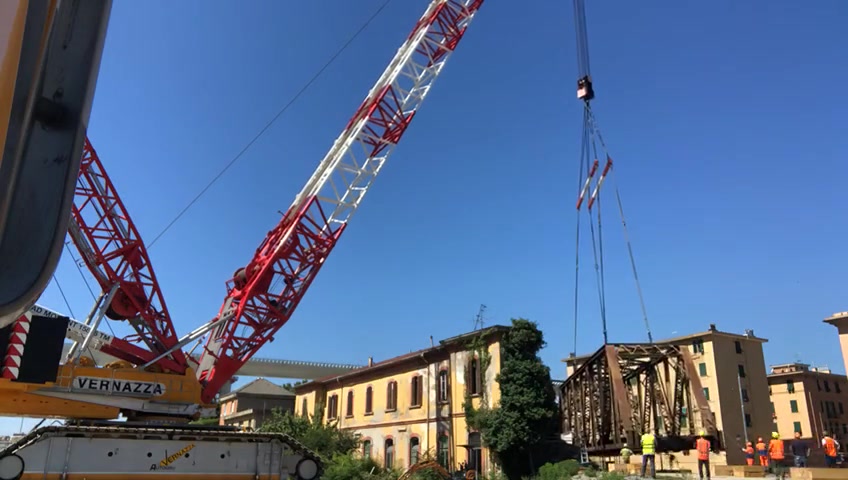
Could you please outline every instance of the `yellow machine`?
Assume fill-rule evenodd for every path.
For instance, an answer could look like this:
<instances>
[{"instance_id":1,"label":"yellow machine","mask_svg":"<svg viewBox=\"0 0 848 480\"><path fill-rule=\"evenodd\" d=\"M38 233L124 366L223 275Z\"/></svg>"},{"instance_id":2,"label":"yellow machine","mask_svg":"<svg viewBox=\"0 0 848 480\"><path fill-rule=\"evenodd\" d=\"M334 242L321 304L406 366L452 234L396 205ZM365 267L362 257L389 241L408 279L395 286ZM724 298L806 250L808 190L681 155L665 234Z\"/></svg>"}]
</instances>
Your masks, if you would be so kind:
<instances>
[{"instance_id":1,"label":"yellow machine","mask_svg":"<svg viewBox=\"0 0 848 480\"><path fill-rule=\"evenodd\" d=\"M142 417L147 420L158 417L199 418L213 416L215 412L215 405L200 405L200 385L193 370L189 370L183 375L145 372L129 366L120 364L103 367L60 364L56 383L38 384L24 383L0 378L0 416L30 416L48 418L115 420L122 413L132 420Z\"/></svg>"}]
</instances>

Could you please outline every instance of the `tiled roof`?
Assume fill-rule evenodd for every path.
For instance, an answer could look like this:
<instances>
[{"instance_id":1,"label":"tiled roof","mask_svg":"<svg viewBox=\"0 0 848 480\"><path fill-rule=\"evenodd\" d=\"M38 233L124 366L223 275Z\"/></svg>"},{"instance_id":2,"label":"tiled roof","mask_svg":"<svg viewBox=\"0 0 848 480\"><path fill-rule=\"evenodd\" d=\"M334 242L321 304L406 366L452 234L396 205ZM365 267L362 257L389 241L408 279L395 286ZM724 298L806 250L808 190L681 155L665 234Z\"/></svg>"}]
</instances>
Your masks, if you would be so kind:
<instances>
[{"instance_id":1,"label":"tiled roof","mask_svg":"<svg viewBox=\"0 0 848 480\"><path fill-rule=\"evenodd\" d=\"M226 396L246 394L247 395L285 396L294 396L294 393L286 389L263 378L258 378L228 394Z\"/></svg>"},{"instance_id":2,"label":"tiled roof","mask_svg":"<svg viewBox=\"0 0 848 480\"><path fill-rule=\"evenodd\" d=\"M456 336L440 341L438 345L405 354L378 362L337 375L333 375L317 379L295 387L296 391L308 386L353 377L369 371L372 371L398 364L425 354L442 350L446 347L479 335L488 335L496 333L504 333L511 328L499 324Z\"/></svg>"}]
</instances>

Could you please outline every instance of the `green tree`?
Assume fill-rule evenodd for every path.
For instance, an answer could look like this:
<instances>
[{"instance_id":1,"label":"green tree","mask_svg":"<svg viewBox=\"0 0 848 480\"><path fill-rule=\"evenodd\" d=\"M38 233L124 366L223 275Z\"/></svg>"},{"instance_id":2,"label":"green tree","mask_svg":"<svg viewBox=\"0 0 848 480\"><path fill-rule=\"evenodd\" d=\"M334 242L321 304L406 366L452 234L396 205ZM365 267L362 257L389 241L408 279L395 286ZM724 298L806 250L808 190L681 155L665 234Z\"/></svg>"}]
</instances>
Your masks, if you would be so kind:
<instances>
[{"instance_id":1,"label":"green tree","mask_svg":"<svg viewBox=\"0 0 848 480\"><path fill-rule=\"evenodd\" d=\"M290 392L294 392L295 387L302 385L309 382L311 380L306 379L302 379L297 381L293 383L285 383L281 386Z\"/></svg>"},{"instance_id":2,"label":"green tree","mask_svg":"<svg viewBox=\"0 0 848 480\"><path fill-rule=\"evenodd\" d=\"M288 434L302 443L308 448L319 454L325 462L337 455L347 455L357 450L359 446L359 439L358 435L350 431L338 429L335 423L325 424L320 417L316 416L309 418L294 415L292 412L275 409L267 420L262 424L261 431L265 432L282 433Z\"/></svg>"},{"instance_id":3,"label":"green tree","mask_svg":"<svg viewBox=\"0 0 848 480\"><path fill-rule=\"evenodd\" d=\"M541 444L543 440L554 432L558 411L549 368L543 364L537 353L545 346L543 335L534 322L520 318L512 320L512 328L505 334L501 344L501 369L496 377L501 393L499 405L490 409L484 407L475 410L467 403L466 408L469 426L480 431L484 445L491 449L509 478L519 478L534 471L533 450Z\"/></svg>"}]
</instances>

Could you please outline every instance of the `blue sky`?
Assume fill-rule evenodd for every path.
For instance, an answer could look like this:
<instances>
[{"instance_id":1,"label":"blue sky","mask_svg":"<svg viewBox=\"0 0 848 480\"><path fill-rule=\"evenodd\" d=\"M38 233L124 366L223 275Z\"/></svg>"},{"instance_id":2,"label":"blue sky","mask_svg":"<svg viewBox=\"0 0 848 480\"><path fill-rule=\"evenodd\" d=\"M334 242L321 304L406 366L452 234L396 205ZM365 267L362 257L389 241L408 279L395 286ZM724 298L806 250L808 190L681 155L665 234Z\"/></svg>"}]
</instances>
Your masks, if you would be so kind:
<instances>
[{"instance_id":1,"label":"blue sky","mask_svg":"<svg viewBox=\"0 0 848 480\"><path fill-rule=\"evenodd\" d=\"M848 14L848 4L835 0L811 2L669 2L587 2L590 53L597 97L593 107L613 156L655 339L705 330L710 322L735 333L750 328L765 338L767 363L800 360L844 371L835 330L820 319L846 307L842 272L846 263L843 182L848 144L844 131L848 77L841 20ZM529 0L520 9L515 2L486 2L435 87L294 317L259 354L264 357L355 363L388 357L428 346L430 334L438 339L470 330L479 304L487 304L487 325L522 316L538 322L549 344L542 354L556 379L565 376L559 360L573 349L575 187L582 115L575 93L576 66L571 2ZM88 132L143 236L151 240L291 98L384 0L298 2L254 1L246 8L233 1L115 2ZM223 299L225 280L245 262L300 189L425 8L426 0L393 1L324 74L149 252L179 333L183 334L215 316ZM646 337L620 227L611 208L606 209L607 314L611 341L643 341ZM588 249L583 249L578 352L598 348L602 337ZM67 254L55 273L78 319L90 309L93 300ZM67 309L55 284L50 285L39 303L63 311ZM18 430L18 420L0 421L0 431Z\"/></svg>"}]
</instances>

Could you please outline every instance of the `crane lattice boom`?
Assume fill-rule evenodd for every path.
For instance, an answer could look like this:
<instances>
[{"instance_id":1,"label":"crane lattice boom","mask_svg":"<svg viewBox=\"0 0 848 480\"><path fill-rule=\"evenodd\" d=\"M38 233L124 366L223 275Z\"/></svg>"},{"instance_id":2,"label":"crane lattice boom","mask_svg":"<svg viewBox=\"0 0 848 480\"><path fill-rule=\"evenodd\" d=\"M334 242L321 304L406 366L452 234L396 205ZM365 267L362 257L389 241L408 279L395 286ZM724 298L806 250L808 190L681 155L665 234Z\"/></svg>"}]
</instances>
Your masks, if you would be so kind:
<instances>
[{"instance_id":1,"label":"crane lattice boom","mask_svg":"<svg viewBox=\"0 0 848 480\"><path fill-rule=\"evenodd\" d=\"M237 271L227 285L227 297L214 322L225 320L208 335L197 373L204 384L204 400L209 401L243 364L287 322L394 148L397 144L484 0L433 0L390 63L279 223L266 237L247 266Z\"/></svg>"},{"instance_id":2,"label":"crane lattice boom","mask_svg":"<svg viewBox=\"0 0 848 480\"><path fill-rule=\"evenodd\" d=\"M127 320L137 333L123 339L116 339L114 345L104 347L104 352L135 364L144 364L177 344L178 340L144 244L125 207L91 143L86 138L76 188L69 233L83 260L105 293L115 289L105 315L114 320ZM165 369L182 374L188 365L181 349L175 349L166 357L159 360L158 364ZM147 349L140 347L138 343L145 345Z\"/></svg>"}]
</instances>

